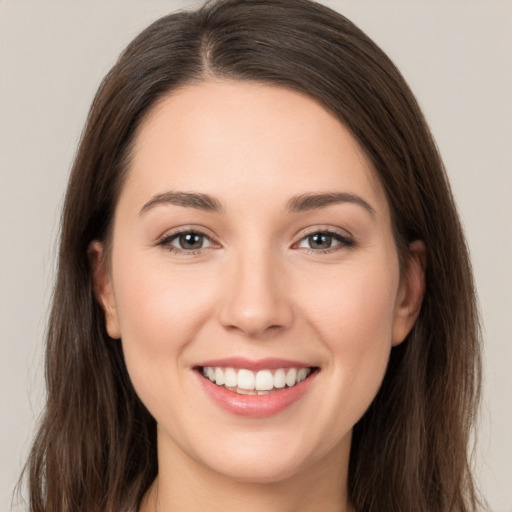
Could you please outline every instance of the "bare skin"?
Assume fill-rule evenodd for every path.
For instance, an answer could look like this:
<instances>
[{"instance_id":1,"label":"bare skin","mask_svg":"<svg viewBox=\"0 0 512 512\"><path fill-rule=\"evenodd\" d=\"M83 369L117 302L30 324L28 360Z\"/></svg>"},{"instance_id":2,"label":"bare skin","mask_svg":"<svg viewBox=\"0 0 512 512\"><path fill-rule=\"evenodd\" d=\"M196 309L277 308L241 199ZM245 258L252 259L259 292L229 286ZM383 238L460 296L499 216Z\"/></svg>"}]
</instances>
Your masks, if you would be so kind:
<instances>
[{"instance_id":1,"label":"bare skin","mask_svg":"<svg viewBox=\"0 0 512 512\"><path fill-rule=\"evenodd\" d=\"M425 249L421 241L411 244L405 268L400 272L388 203L383 190L361 148L347 129L331 114L312 99L284 88L236 81L207 81L175 91L153 109L138 131L133 159L116 208L111 253L107 256L100 241L91 245L96 293L104 309L108 334L122 340L127 367L136 391L157 422L159 474L141 506L141 512L176 510L248 511L350 511L346 482L352 429L375 397L383 378L392 347L404 341L419 312L424 286ZM201 363L236 357L252 362L282 360L299 362L313 371L303 384L305 391L282 409L248 417L236 409L225 409L204 389L217 388L201 374Z\"/></svg>"}]
</instances>

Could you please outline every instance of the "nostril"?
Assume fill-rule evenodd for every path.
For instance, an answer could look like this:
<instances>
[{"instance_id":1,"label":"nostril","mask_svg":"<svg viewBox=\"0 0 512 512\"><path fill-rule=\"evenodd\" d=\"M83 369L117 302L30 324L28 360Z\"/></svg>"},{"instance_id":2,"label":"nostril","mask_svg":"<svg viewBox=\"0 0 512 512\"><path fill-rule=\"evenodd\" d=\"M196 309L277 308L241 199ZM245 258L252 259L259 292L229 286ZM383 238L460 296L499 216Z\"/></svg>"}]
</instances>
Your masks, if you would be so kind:
<instances>
[{"instance_id":1,"label":"nostril","mask_svg":"<svg viewBox=\"0 0 512 512\"><path fill-rule=\"evenodd\" d=\"M218 317L221 324L227 329L233 332L239 332L249 336L271 336L291 325L293 318L291 304L275 276L271 276L270 272L266 273L256 268L251 267L249 271L238 277L233 275L233 283L227 284L223 297L219 302Z\"/></svg>"}]
</instances>

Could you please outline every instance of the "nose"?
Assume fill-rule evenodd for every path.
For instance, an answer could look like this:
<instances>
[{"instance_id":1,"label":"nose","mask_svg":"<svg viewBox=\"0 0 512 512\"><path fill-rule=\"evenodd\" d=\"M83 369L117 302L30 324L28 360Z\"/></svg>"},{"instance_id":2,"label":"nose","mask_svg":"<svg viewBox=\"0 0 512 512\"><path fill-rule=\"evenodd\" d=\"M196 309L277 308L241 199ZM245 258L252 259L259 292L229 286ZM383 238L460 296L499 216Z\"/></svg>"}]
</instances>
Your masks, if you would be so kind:
<instances>
[{"instance_id":1,"label":"nose","mask_svg":"<svg viewBox=\"0 0 512 512\"><path fill-rule=\"evenodd\" d=\"M222 276L222 299L219 310L219 319L224 328L252 338L265 338L290 327L293 321L293 309L286 274L272 255L263 252L260 254L240 255L231 262L231 267L225 269Z\"/></svg>"}]
</instances>

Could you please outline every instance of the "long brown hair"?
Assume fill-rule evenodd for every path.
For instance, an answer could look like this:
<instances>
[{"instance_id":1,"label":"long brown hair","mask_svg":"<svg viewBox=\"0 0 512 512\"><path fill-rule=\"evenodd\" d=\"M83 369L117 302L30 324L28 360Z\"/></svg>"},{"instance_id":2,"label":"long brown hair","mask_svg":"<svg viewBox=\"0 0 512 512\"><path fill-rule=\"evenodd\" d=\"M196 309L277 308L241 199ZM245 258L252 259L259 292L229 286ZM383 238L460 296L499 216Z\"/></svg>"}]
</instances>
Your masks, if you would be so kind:
<instances>
[{"instance_id":1,"label":"long brown hair","mask_svg":"<svg viewBox=\"0 0 512 512\"><path fill-rule=\"evenodd\" d=\"M399 254L404 258L409 241L423 239L427 249L426 291L421 313L407 340L393 349L381 390L362 419L355 425L349 468L349 496L356 510L363 512L473 512L479 507L470 468L467 448L480 391L480 338L473 280L466 245L450 189L437 148L412 93L393 63L365 34L340 14L307 0L212 0L194 12L180 12L158 19L129 45L102 83L92 106L71 174L63 212L57 279L48 331L46 365L47 405L27 466L31 512L102 511L135 511L157 473L156 424L136 395L127 374L120 343L109 338L105 330L103 314L94 297L87 251L92 239L107 240L117 199L129 163L134 134L149 109L174 88L214 77L276 84L303 92L323 104L347 126L365 150L388 196Z\"/></svg>"}]
</instances>

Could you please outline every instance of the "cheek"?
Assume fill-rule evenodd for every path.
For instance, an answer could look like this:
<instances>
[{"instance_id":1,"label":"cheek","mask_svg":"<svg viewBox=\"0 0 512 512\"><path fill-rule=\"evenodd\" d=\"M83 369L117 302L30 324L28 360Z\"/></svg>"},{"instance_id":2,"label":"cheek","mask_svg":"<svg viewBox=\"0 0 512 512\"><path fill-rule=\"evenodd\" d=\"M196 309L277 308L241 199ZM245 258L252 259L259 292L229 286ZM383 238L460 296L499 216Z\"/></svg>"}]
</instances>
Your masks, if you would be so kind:
<instances>
[{"instance_id":1,"label":"cheek","mask_svg":"<svg viewBox=\"0 0 512 512\"><path fill-rule=\"evenodd\" d=\"M150 410L159 398L158 391L179 384L181 355L188 345L193 342L200 326L209 316L209 308L212 302L208 297L212 295L204 286L204 277L197 273L170 270L168 265L146 261L138 263L133 259L129 261L117 261L116 272L114 276L116 304L119 319L124 356L130 377L138 394ZM166 408L173 404L170 402L165 404Z\"/></svg>"},{"instance_id":2,"label":"cheek","mask_svg":"<svg viewBox=\"0 0 512 512\"><path fill-rule=\"evenodd\" d=\"M173 351L177 348L172 340L180 340L180 344L188 343L187 333L200 322L210 294L204 286L209 284L199 272L185 272L179 269L174 269L164 261L145 261L141 258L140 264L136 261L119 262L114 276L116 303L123 338L135 341L142 344L149 350L158 350L167 348ZM165 340L164 347L160 344Z\"/></svg>"},{"instance_id":3,"label":"cheek","mask_svg":"<svg viewBox=\"0 0 512 512\"><path fill-rule=\"evenodd\" d=\"M392 258L382 259L376 259L375 264L357 265L348 265L316 277L317 286L311 287L311 282L303 284L308 291L304 307L308 309L310 317L315 324L335 346L345 346L357 350L361 344L372 343L387 337L391 342L394 309L399 278L398 265ZM354 341L349 334L359 338L359 343L352 345ZM379 332L380 336L374 337Z\"/></svg>"},{"instance_id":4,"label":"cheek","mask_svg":"<svg viewBox=\"0 0 512 512\"><path fill-rule=\"evenodd\" d=\"M329 354L327 369L332 382L339 384L335 387L331 387L333 404L346 412L345 419L352 418L352 422L357 421L363 414L375 396L380 386L386 370L392 345L392 333L395 301L399 275L397 264L391 258L388 264L346 267L339 272L336 277L324 280L325 285L312 290L308 296L308 301L304 305L310 322Z\"/></svg>"}]
</instances>

